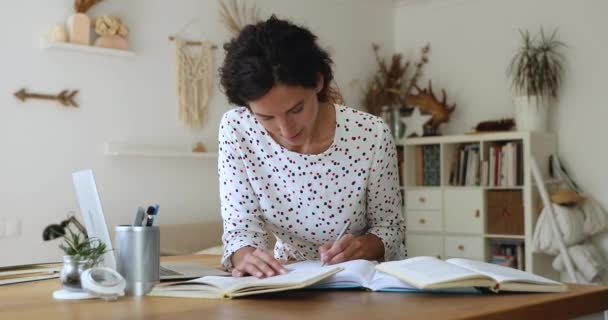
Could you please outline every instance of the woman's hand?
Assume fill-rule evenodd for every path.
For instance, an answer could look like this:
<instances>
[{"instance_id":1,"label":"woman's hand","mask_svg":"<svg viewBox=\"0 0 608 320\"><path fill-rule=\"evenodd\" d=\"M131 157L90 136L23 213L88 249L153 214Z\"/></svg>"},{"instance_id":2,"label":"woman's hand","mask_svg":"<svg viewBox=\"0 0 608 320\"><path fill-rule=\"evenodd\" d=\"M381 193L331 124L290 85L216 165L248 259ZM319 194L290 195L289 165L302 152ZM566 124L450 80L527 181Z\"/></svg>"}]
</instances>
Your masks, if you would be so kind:
<instances>
[{"instance_id":1,"label":"woman's hand","mask_svg":"<svg viewBox=\"0 0 608 320\"><path fill-rule=\"evenodd\" d=\"M287 271L283 265L279 262L270 254L263 250L251 247L243 247L232 254L231 259L234 268L232 272L232 276L237 277L241 277L247 275L251 275L260 278L268 277L280 274L285 274Z\"/></svg>"},{"instance_id":2,"label":"woman's hand","mask_svg":"<svg viewBox=\"0 0 608 320\"><path fill-rule=\"evenodd\" d=\"M340 240L327 242L318 249L321 257L321 261L328 264L334 264L357 259L376 260L381 259L384 255L384 244L378 237L372 234L368 234L361 236L354 236L351 234L345 234Z\"/></svg>"}]
</instances>

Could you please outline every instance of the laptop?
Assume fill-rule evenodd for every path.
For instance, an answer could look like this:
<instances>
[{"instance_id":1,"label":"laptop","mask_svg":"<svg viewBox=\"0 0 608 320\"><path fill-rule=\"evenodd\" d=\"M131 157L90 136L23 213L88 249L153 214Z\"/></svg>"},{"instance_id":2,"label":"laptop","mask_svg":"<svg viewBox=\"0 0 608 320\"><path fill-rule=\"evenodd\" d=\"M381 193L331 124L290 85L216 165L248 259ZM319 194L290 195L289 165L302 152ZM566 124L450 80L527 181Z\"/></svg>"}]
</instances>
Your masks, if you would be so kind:
<instances>
[{"instance_id":1,"label":"laptop","mask_svg":"<svg viewBox=\"0 0 608 320\"><path fill-rule=\"evenodd\" d=\"M75 188L85 226L89 237L95 237L106 244L109 252L105 253L103 257L103 266L116 270L116 260L112 248L112 244L105 218L102 207L93 172L91 169L80 171L72 173ZM230 274L221 270L207 267L198 264L188 263L162 263L160 267L160 280L174 280L198 278L204 276L228 276Z\"/></svg>"}]
</instances>

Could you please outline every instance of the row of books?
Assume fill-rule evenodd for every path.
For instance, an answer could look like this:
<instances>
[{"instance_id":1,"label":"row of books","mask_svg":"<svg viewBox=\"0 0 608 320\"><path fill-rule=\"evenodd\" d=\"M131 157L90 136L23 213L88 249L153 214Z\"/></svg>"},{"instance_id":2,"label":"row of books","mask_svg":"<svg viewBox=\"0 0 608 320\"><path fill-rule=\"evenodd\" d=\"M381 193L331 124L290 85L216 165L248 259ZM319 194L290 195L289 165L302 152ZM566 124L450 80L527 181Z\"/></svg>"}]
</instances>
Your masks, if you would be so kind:
<instances>
[{"instance_id":1,"label":"row of books","mask_svg":"<svg viewBox=\"0 0 608 320\"><path fill-rule=\"evenodd\" d=\"M509 267L514 268L521 270L524 270L524 246L523 242L518 242L516 243L498 243L493 246L492 255L490 263Z\"/></svg>"},{"instance_id":2,"label":"row of books","mask_svg":"<svg viewBox=\"0 0 608 320\"><path fill-rule=\"evenodd\" d=\"M480 166L480 155L479 144L464 144L459 146L458 151L454 152L454 154L450 172L449 184L455 186L471 186L480 185L480 177L479 173L485 171Z\"/></svg>"},{"instance_id":3,"label":"row of books","mask_svg":"<svg viewBox=\"0 0 608 320\"><path fill-rule=\"evenodd\" d=\"M450 171L449 184L453 186L488 186L492 187L501 186L515 186L523 184L523 152L521 143L511 142L501 145L491 145L486 160L481 160L480 148L479 144L464 144L459 146L458 150L454 153Z\"/></svg>"},{"instance_id":4,"label":"row of books","mask_svg":"<svg viewBox=\"0 0 608 320\"><path fill-rule=\"evenodd\" d=\"M522 143L510 142L503 145L495 145L490 147L489 152L489 171L487 185L490 186L512 186L523 185L523 147Z\"/></svg>"}]
</instances>

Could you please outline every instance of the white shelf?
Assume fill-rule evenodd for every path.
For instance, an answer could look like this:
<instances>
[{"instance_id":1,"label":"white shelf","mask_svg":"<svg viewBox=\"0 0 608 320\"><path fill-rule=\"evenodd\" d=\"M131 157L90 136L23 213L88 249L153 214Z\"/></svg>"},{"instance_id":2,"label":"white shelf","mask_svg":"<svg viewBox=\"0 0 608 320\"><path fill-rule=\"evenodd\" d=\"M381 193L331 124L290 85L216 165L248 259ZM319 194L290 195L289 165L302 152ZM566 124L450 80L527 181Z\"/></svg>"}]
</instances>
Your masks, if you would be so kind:
<instances>
[{"instance_id":1,"label":"white shelf","mask_svg":"<svg viewBox=\"0 0 608 320\"><path fill-rule=\"evenodd\" d=\"M525 236L523 235L511 235L493 234L486 234L483 236L487 238L491 238L510 239L514 239L525 240Z\"/></svg>"},{"instance_id":2,"label":"white shelf","mask_svg":"<svg viewBox=\"0 0 608 320\"><path fill-rule=\"evenodd\" d=\"M61 42L56 42L50 43L43 37L40 43L40 47L44 49L53 50L80 52L90 54L104 55L108 56L127 57L132 57L136 55L133 51L113 49L98 47L90 45L83 45L71 43Z\"/></svg>"},{"instance_id":3,"label":"white shelf","mask_svg":"<svg viewBox=\"0 0 608 320\"><path fill-rule=\"evenodd\" d=\"M217 153L205 152L192 152L189 146L171 145L156 145L138 144L116 143L105 143L104 154L108 156L127 156L150 157L180 157L185 158L190 157L194 158L217 159Z\"/></svg>"}]
</instances>

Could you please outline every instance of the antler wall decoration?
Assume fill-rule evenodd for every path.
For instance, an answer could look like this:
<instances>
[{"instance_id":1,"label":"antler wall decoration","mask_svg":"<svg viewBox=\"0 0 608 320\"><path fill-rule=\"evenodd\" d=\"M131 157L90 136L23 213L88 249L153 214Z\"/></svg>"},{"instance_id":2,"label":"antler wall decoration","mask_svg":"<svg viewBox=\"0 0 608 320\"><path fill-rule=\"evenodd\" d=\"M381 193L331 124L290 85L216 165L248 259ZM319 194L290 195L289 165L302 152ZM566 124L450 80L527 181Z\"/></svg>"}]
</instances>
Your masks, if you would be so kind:
<instances>
[{"instance_id":1,"label":"antler wall decoration","mask_svg":"<svg viewBox=\"0 0 608 320\"><path fill-rule=\"evenodd\" d=\"M67 107L72 107L79 108L78 104L74 100L75 95L80 91L78 90L62 90L59 94L55 95L28 93L25 88L23 88L14 94L16 98L23 102L29 99L56 100L64 106Z\"/></svg>"},{"instance_id":2,"label":"antler wall decoration","mask_svg":"<svg viewBox=\"0 0 608 320\"><path fill-rule=\"evenodd\" d=\"M433 91L432 83L429 79L429 85L427 89L422 89L416 84L413 85L417 92L416 94L407 94L403 99L406 104L420 109L420 111L431 115L432 117L430 124L433 129L436 129L440 124L449 120L451 113L456 109L456 104L450 105L447 104L447 96L445 90L442 88L442 100L440 101L437 99Z\"/></svg>"}]
</instances>

